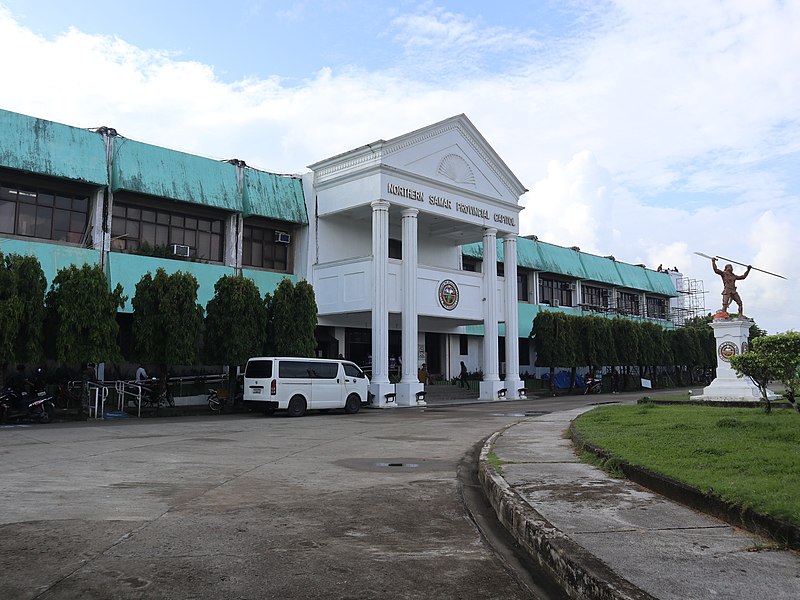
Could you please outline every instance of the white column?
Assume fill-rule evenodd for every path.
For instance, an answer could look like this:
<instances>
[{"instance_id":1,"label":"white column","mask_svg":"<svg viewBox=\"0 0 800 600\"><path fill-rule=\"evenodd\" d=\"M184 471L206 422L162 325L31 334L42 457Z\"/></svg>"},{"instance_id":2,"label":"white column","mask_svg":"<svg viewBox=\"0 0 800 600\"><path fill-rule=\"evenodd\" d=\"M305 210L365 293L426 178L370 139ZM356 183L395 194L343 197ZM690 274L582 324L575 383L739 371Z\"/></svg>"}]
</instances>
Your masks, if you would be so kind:
<instances>
[{"instance_id":1,"label":"white column","mask_svg":"<svg viewBox=\"0 0 800 600\"><path fill-rule=\"evenodd\" d=\"M374 394L371 406L381 408L385 407L387 403L386 394L395 393L394 385L389 382L388 373L388 338L389 326L388 303L388 275L389 201L377 200L371 203L372 211L372 291L371 313L372 335L372 376L369 393Z\"/></svg>"},{"instance_id":2,"label":"white column","mask_svg":"<svg viewBox=\"0 0 800 600\"><path fill-rule=\"evenodd\" d=\"M225 234L224 263L226 266L233 267L237 272L241 267L242 258L243 222L241 215L237 214L230 214L226 220L225 227Z\"/></svg>"},{"instance_id":3,"label":"white column","mask_svg":"<svg viewBox=\"0 0 800 600\"><path fill-rule=\"evenodd\" d=\"M505 316L505 352L506 362L505 385L507 398L519 398L519 390L522 386L519 374L518 309L517 254L517 234L506 234L504 238Z\"/></svg>"},{"instance_id":4,"label":"white column","mask_svg":"<svg viewBox=\"0 0 800 600\"><path fill-rule=\"evenodd\" d=\"M497 262L496 239L497 230L493 228L485 228L483 239L483 282L484 304L484 335L483 346L484 364L483 368L484 374L483 380L480 385L480 398L484 400L497 400L498 392L502 387L498 371L499 363L498 338L499 333L497 307Z\"/></svg>"},{"instance_id":5,"label":"white column","mask_svg":"<svg viewBox=\"0 0 800 600\"><path fill-rule=\"evenodd\" d=\"M417 241L418 219L418 209L409 208L402 211L402 368L401 382L396 385L397 401L398 406L412 406L417 405L417 393L423 391L424 387L418 380L417 357L418 326L417 303L417 270L418 256Z\"/></svg>"}]
</instances>

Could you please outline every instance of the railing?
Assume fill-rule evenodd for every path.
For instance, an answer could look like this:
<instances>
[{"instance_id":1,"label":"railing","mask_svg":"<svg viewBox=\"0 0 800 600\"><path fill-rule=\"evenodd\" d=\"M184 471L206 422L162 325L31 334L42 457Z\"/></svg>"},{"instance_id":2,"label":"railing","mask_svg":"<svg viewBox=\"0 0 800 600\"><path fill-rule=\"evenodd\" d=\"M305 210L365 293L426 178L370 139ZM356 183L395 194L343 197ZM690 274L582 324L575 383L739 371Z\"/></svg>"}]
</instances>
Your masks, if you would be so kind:
<instances>
[{"instance_id":1,"label":"railing","mask_svg":"<svg viewBox=\"0 0 800 600\"><path fill-rule=\"evenodd\" d=\"M85 392L88 396L88 404L89 418L92 418L93 414L95 419L102 419L103 417L105 404L108 398L109 388L105 385L101 383L91 382L86 382Z\"/></svg>"},{"instance_id":2,"label":"railing","mask_svg":"<svg viewBox=\"0 0 800 600\"><path fill-rule=\"evenodd\" d=\"M121 380L115 381L115 389L117 394L118 408L120 411L124 409L128 399L133 400L137 407L137 417L141 417L141 407L143 388L140 384L130 382Z\"/></svg>"},{"instance_id":3,"label":"railing","mask_svg":"<svg viewBox=\"0 0 800 600\"><path fill-rule=\"evenodd\" d=\"M118 411L123 411L128 402L133 402L137 410L137 417L141 417L142 399L143 395L147 393L146 382L137 382L130 380L113 380L98 382L84 382L79 379L66 384L67 395L64 399L69 409L71 402L79 402L79 409L85 399L88 403L89 417L102 419L106 404L115 400L109 396L112 389L116 397L116 406ZM207 395L206 384L216 385L229 380L226 374L215 374L213 375L177 377L168 378L167 382L172 387L173 396L182 397L189 386L194 386L199 382L203 382L203 390L198 395Z\"/></svg>"}]
</instances>

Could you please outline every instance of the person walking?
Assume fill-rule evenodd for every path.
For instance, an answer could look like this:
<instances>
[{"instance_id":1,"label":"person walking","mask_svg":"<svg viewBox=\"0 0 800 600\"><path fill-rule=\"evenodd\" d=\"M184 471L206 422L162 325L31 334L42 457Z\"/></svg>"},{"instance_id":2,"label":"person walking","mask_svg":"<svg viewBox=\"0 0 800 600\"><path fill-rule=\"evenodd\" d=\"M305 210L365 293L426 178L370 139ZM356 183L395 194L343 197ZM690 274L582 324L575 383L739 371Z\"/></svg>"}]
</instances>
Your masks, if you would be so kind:
<instances>
[{"instance_id":1,"label":"person walking","mask_svg":"<svg viewBox=\"0 0 800 600\"><path fill-rule=\"evenodd\" d=\"M461 388L465 387L469 390L471 389L467 378L468 376L468 371L464 361L461 361L460 364L459 387Z\"/></svg>"}]
</instances>

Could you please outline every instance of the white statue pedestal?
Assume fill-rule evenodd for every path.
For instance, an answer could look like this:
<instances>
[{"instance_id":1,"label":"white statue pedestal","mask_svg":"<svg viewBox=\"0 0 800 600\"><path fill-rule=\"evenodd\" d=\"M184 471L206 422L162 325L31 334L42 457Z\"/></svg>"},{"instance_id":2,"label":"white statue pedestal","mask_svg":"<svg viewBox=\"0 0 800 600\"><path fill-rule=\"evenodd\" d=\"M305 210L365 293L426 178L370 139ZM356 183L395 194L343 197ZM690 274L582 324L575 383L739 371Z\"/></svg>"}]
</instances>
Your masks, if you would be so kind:
<instances>
[{"instance_id":1,"label":"white statue pedestal","mask_svg":"<svg viewBox=\"0 0 800 600\"><path fill-rule=\"evenodd\" d=\"M721 318L716 315L710 326L714 331L717 360L716 377L711 384L703 389L702 395L692 397L693 400L712 401L760 402L761 396L758 387L747 377L737 377L735 370L730 366L730 357L748 351L749 330L754 321L744 318Z\"/></svg>"}]
</instances>

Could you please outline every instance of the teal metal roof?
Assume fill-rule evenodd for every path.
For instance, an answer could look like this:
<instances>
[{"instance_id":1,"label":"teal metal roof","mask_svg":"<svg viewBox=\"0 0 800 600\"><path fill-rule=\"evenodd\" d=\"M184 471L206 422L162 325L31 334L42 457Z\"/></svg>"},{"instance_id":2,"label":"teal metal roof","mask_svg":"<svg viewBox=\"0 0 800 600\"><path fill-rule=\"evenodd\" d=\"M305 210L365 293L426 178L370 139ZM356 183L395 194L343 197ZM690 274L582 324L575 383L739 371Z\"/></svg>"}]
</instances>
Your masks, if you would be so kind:
<instances>
[{"instance_id":1,"label":"teal metal roof","mask_svg":"<svg viewBox=\"0 0 800 600\"><path fill-rule=\"evenodd\" d=\"M114 191L123 190L181 201L195 203L241 213L242 202L237 179L236 167L228 163L163 148L124 138L114 138L113 177L112 187Z\"/></svg>"},{"instance_id":2,"label":"teal metal roof","mask_svg":"<svg viewBox=\"0 0 800 600\"><path fill-rule=\"evenodd\" d=\"M517 249L517 260L518 266L587 281L592 281L618 287L623 287L668 296L678 296L669 273L661 272L568 248L525 238L518 238ZM462 246L462 254L482 260L483 254L483 243L474 243ZM503 244L501 240L497 240L498 261L504 260Z\"/></svg>"},{"instance_id":3,"label":"teal metal roof","mask_svg":"<svg viewBox=\"0 0 800 600\"><path fill-rule=\"evenodd\" d=\"M243 187L243 211L246 216L255 215L285 221L307 224L308 220L301 179L294 177L280 175L246 168L244 172Z\"/></svg>"},{"instance_id":4,"label":"teal metal roof","mask_svg":"<svg viewBox=\"0 0 800 600\"><path fill-rule=\"evenodd\" d=\"M102 136L94 132L4 110L0 110L0 166L23 171L90 183L99 186L106 185L108 179L105 144Z\"/></svg>"}]
</instances>

